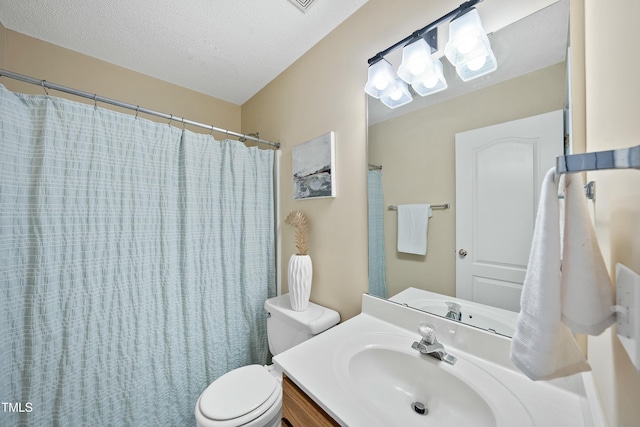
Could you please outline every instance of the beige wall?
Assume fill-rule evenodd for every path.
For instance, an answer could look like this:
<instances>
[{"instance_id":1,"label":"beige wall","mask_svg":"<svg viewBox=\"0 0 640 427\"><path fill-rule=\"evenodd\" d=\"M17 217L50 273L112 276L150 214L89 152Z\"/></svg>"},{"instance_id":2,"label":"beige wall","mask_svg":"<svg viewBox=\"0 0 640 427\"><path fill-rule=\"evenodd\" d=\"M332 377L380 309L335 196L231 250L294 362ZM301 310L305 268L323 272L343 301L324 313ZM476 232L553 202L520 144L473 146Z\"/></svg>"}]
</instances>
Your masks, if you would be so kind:
<instances>
[{"instance_id":1,"label":"beige wall","mask_svg":"<svg viewBox=\"0 0 640 427\"><path fill-rule=\"evenodd\" d=\"M640 13L640 4L635 0L616 0L608 2L585 0L586 113L586 151L599 151L640 145L640 85L636 71L640 68L640 51L632 46L636 39L635 20ZM640 274L640 171L622 171L597 171L589 174L589 179L597 181L596 224L599 241L613 277L618 261ZM610 426L637 426L640 421L640 375L633 366L616 335L614 326L597 338L589 337L589 359L592 365Z\"/></svg>"},{"instance_id":2,"label":"beige wall","mask_svg":"<svg viewBox=\"0 0 640 427\"><path fill-rule=\"evenodd\" d=\"M1 68L5 68L5 44L6 30L4 26L0 22L0 66Z\"/></svg>"},{"instance_id":3,"label":"beige wall","mask_svg":"<svg viewBox=\"0 0 640 427\"><path fill-rule=\"evenodd\" d=\"M443 15L459 4L453 1L433 3L420 0L371 0L262 90L242 107L243 132L252 132L259 129L263 137L282 142L281 209L283 217L292 210L299 209L308 215L311 227L310 250L314 268L311 300L337 310L344 321L360 312L361 296L368 289L366 172L367 158L365 86L367 75L367 59L383 48L405 37L408 29L412 31L425 25L425 17ZM333 199L294 201L292 197L292 147L329 131L336 131L337 197ZM293 230L286 226L282 228L282 251L283 293L288 290L286 274L288 259L294 252ZM401 15L402 20L388 19Z\"/></svg>"},{"instance_id":4,"label":"beige wall","mask_svg":"<svg viewBox=\"0 0 640 427\"><path fill-rule=\"evenodd\" d=\"M426 202L451 204L451 210L434 210L429 227L429 248L426 256L411 255L398 253L396 249L397 233L396 215L385 215L385 236L388 296L391 296L411 286L448 295L455 296L455 223L456 219L455 192L455 134L461 132L562 109L565 101L566 68L564 62L536 72L390 120L371 126L368 134L369 162L383 166L383 190L386 201L390 204Z\"/></svg>"},{"instance_id":5,"label":"beige wall","mask_svg":"<svg viewBox=\"0 0 640 427\"><path fill-rule=\"evenodd\" d=\"M206 124L213 124L222 128L239 131L241 127L241 110L240 106L204 95L94 58L0 27L0 52L5 52L0 57L4 62L3 68L18 73L110 98ZM37 86L2 77L0 82L11 90L24 93L43 94L43 89ZM89 103L93 101L65 94L60 92L50 91L52 95ZM158 121L167 121L141 114L145 118ZM204 129L186 127L197 132L208 132ZM213 134L218 139L222 139L225 135ZM100 107L117 109L101 103Z\"/></svg>"}]
</instances>

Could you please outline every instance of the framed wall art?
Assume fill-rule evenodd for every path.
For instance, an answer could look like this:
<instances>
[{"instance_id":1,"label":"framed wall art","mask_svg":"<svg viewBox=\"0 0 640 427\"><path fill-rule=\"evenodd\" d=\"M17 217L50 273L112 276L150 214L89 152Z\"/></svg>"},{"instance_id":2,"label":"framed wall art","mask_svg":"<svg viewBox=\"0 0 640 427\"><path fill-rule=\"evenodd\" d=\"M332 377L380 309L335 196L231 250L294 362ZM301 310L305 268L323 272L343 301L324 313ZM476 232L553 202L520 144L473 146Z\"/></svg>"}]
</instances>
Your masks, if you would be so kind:
<instances>
[{"instance_id":1,"label":"framed wall art","mask_svg":"<svg viewBox=\"0 0 640 427\"><path fill-rule=\"evenodd\" d=\"M333 131L293 147L293 195L295 200L299 200L315 198L336 197L335 162L335 136Z\"/></svg>"}]
</instances>

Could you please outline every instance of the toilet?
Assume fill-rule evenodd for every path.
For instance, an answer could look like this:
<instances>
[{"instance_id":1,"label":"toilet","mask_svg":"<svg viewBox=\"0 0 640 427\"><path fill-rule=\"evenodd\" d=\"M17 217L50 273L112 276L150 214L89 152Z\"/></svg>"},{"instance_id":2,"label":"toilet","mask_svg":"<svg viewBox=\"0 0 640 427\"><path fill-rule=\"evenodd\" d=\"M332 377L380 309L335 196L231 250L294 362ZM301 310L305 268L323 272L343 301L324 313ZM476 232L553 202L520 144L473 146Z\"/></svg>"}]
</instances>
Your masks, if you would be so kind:
<instances>
[{"instance_id":1,"label":"toilet","mask_svg":"<svg viewBox=\"0 0 640 427\"><path fill-rule=\"evenodd\" d=\"M198 399L195 409L196 425L200 427L272 427L281 426L282 394L281 373L275 371L272 366L248 365L233 370L221 376L208 386ZM273 356L307 340L339 323L340 319L338 312L310 302L307 310L299 312L291 309L289 293L266 300L268 346Z\"/></svg>"}]
</instances>

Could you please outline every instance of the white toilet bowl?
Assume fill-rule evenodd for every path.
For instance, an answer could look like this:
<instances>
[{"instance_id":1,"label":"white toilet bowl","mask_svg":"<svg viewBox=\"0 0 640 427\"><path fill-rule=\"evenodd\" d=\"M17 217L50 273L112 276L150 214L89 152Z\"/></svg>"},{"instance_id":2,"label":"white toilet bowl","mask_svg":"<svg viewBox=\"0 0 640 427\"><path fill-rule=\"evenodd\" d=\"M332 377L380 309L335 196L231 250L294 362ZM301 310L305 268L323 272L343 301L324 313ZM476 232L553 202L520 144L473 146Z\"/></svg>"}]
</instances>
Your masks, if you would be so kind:
<instances>
[{"instance_id":1,"label":"white toilet bowl","mask_svg":"<svg viewBox=\"0 0 640 427\"><path fill-rule=\"evenodd\" d=\"M207 387L198 399L195 409L196 423L197 427L276 427L281 425L282 395L281 374L275 371L272 366L248 365L231 371L220 377ZM339 314L333 310L311 303L308 309L302 312L292 311L289 295L285 294L265 301L265 308L268 312L267 331L270 351L274 356L330 328L340 322Z\"/></svg>"},{"instance_id":2,"label":"white toilet bowl","mask_svg":"<svg viewBox=\"0 0 640 427\"><path fill-rule=\"evenodd\" d=\"M248 365L229 372L210 384L197 401L195 413L197 427L278 427L281 422L282 392L281 383L271 372L271 368L258 365Z\"/></svg>"}]
</instances>

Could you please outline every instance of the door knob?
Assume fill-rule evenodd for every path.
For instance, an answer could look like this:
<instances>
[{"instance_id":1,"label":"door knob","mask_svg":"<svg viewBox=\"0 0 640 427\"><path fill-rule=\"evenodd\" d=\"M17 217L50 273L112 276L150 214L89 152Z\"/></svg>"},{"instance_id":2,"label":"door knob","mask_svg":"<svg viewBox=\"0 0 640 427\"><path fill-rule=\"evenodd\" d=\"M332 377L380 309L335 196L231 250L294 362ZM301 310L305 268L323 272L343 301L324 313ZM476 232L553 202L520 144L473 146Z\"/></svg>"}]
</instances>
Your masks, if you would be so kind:
<instances>
[{"instance_id":1,"label":"door knob","mask_svg":"<svg viewBox=\"0 0 640 427\"><path fill-rule=\"evenodd\" d=\"M462 257L466 257L468 253L465 249L460 249L458 252L458 254Z\"/></svg>"}]
</instances>

